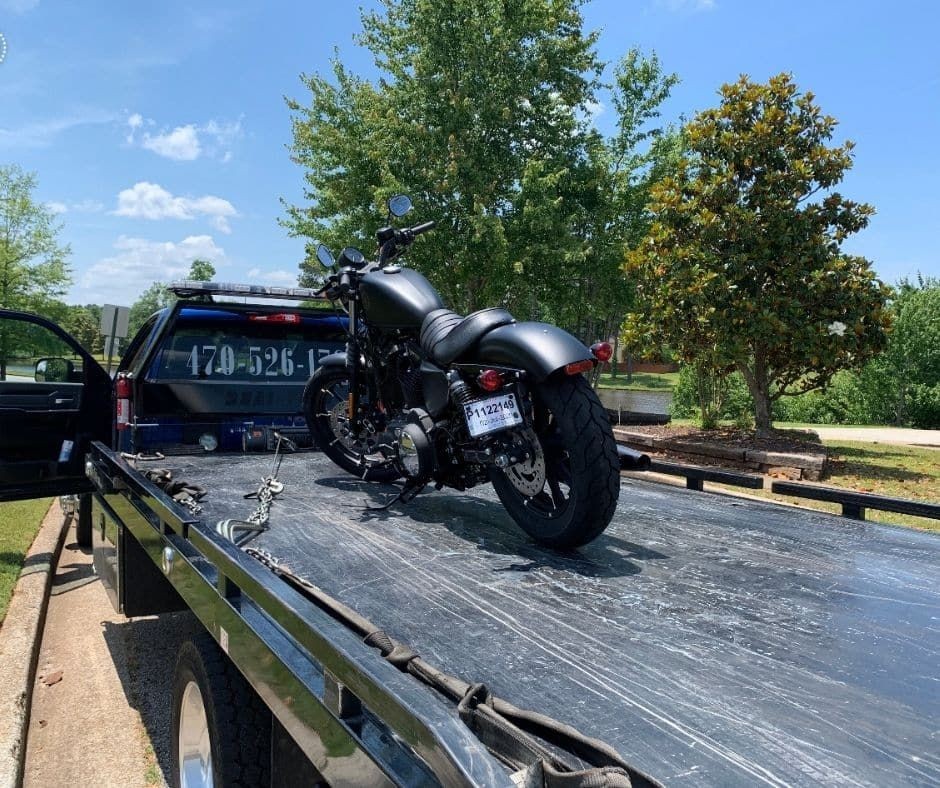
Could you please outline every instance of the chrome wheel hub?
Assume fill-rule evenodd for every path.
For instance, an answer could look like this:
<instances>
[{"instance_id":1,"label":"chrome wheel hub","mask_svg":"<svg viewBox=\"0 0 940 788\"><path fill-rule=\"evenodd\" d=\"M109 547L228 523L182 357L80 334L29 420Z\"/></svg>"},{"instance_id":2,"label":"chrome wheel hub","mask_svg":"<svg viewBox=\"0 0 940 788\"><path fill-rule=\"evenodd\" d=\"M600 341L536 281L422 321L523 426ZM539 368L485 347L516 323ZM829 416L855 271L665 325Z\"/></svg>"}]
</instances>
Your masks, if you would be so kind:
<instances>
[{"instance_id":1,"label":"chrome wheel hub","mask_svg":"<svg viewBox=\"0 0 940 788\"><path fill-rule=\"evenodd\" d=\"M198 686L194 681L190 681L184 691L180 711L178 752L179 756L180 784L182 788L210 788L214 785L212 755L208 724L202 696Z\"/></svg>"}]
</instances>

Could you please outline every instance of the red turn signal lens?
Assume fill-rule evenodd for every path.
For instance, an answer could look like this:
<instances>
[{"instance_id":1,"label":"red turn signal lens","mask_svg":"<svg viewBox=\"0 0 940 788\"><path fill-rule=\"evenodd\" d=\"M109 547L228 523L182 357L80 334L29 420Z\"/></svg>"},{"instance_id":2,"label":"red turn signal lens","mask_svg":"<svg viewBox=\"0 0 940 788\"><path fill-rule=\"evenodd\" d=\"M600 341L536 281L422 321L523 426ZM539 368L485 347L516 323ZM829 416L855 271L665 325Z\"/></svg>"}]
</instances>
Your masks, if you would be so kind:
<instances>
[{"instance_id":1,"label":"red turn signal lens","mask_svg":"<svg viewBox=\"0 0 940 788\"><path fill-rule=\"evenodd\" d=\"M502 374L496 370L492 369L486 369L479 374L477 378L477 382L482 389L489 392L493 392L498 390L504 386L504 379Z\"/></svg>"},{"instance_id":2,"label":"red turn signal lens","mask_svg":"<svg viewBox=\"0 0 940 788\"><path fill-rule=\"evenodd\" d=\"M598 342L591 346L591 351L595 358L602 363L608 362L611 358L613 354L613 349L610 343L601 341L603 342Z\"/></svg>"},{"instance_id":3,"label":"red turn signal lens","mask_svg":"<svg viewBox=\"0 0 940 788\"><path fill-rule=\"evenodd\" d=\"M564 370L567 375L574 375L589 372L593 369L595 361L588 359L587 360L571 363L565 366Z\"/></svg>"},{"instance_id":4,"label":"red turn signal lens","mask_svg":"<svg viewBox=\"0 0 940 788\"><path fill-rule=\"evenodd\" d=\"M254 314L249 316L249 320L257 322L265 322L289 324L300 324L302 319L300 315L295 313L277 313L275 314Z\"/></svg>"}]
</instances>

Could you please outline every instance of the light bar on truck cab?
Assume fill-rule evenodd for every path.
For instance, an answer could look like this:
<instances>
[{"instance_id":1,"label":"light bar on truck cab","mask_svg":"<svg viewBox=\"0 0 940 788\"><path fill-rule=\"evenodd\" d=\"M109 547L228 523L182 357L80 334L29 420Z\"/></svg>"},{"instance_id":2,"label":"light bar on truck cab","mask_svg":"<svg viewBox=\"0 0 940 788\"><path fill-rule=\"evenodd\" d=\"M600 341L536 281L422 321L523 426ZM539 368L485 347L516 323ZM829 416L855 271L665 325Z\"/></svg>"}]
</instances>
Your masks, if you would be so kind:
<instances>
[{"instance_id":1,"label":"light bar on truck cab","mask_svg":"<svg viewBox=\"0 0 940 788\"><path fill-rule=\"evenodd\" d=\"M266 286L243 284L194 281L186 280L172 283L166 287L179 298L213 295L258 298L303 300L323 299L314 288Z\"/></svg>"}]
</instances>

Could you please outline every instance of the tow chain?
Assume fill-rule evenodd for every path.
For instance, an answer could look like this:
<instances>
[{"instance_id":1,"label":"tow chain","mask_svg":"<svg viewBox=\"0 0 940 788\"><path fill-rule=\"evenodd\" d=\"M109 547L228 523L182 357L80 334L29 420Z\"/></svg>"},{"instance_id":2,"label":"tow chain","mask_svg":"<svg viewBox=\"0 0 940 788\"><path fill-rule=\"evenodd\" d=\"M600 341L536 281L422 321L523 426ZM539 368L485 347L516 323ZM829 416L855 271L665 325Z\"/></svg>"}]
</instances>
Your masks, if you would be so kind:
<instances>
[{"instance_id":1,"label":"tow chain","mask_svg":"<svg viewBox=\"0 0 940 788\"><path fill-rule=\"evenodd\" d=\"M219 521L216 525L217 532L238 546L243 547L250 541L268 529L271 506L276 496L283 491L285 485L277 479L283 457L282 445L293 452L298 448L295 443L278 432L274 432L277 441L272 472L269 476L263 477L257 491L244 495L245 499L258 498L258 505L246 520L230 519Z\"/></svg>"}]
</instances>

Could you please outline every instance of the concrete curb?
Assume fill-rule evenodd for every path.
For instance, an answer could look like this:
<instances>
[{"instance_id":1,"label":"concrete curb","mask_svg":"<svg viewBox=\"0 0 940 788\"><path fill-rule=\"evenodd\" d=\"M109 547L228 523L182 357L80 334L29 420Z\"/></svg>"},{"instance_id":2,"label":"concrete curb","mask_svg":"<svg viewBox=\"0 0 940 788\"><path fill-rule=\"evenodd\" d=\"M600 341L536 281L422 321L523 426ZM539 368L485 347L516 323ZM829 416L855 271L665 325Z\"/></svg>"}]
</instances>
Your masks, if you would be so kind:
<instances>
[{"instance_id":1,"label":"concrete curb","mask_svg":"<svg viewBox=\"0 0 940 788\"><path fill-rule=\"evenodd\" d=\"M6 616L0 629L0 661L3 677L0 687L0 788L16 788L21 785L30 712L31 696L53 575L69 526L55 500L44 518L40 529L24 560L24 565L16 584Z\"/></svg>"}]
</instances>

